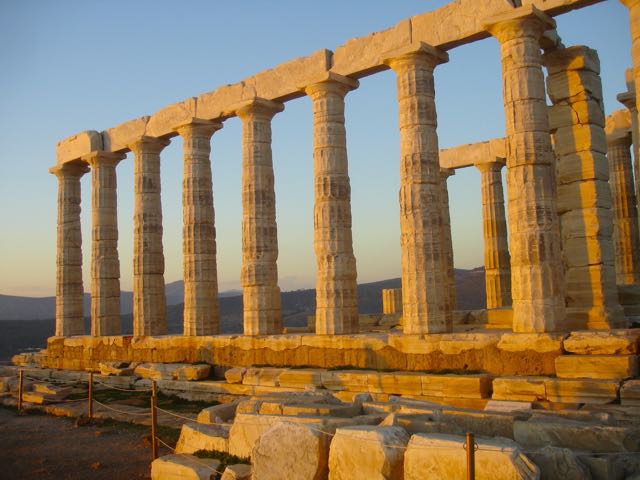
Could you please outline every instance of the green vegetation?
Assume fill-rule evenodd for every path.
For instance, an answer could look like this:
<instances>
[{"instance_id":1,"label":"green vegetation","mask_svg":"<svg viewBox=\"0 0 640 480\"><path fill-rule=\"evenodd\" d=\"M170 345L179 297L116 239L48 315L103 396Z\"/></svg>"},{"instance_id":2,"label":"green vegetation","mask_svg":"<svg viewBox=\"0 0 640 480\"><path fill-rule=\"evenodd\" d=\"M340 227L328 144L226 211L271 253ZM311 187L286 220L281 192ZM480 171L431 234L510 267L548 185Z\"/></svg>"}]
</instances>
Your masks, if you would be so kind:
<instances>
[{"instance_id":1,"label":"green vegetation","mask_svg":"<svg viewBox=\"0 0 640 480\"><path fill-rule=\"evenodd\" d=\"M250 464L249 459L232 455L227 453L214 450L199 450L193 453L193 455L199 458L215 459L221 461L220 465L218 470L223 473L227 466L237 464Z\"/></svg>"}]
</instances>

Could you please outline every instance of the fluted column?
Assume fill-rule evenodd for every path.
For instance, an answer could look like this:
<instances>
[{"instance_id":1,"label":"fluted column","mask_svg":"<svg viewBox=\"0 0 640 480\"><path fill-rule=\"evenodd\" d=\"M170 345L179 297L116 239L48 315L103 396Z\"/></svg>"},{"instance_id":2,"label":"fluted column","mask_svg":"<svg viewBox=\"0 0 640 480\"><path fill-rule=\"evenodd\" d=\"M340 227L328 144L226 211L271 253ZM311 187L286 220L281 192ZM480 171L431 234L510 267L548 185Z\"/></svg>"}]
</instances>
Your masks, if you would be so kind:
<instances>
[{"instance_id":1,"label":"fluted column","mask_svg":"<svg viewBox=\"0 0 640 480\"><path fill-rule=\"evenodd\" d=\"M241 279L243 289L244 323L244 335L282 334L281 301L277 265L278 251L274 178L271 144L271 121L274 115L284 109L283 104L260 99L255 99L239 107L236 113L243 123L242 205L243 203L242 242L243 261Z\"/></svg>"},{"instance_id":2,"label":"fluted column","mask_svg":"<svg viewBox=\"0 0 640 480\"><path fill-rule=\"evenodd\" d=\"M636 199L640 198L640 159L639 155L640 149L640 136L637 107L636 102L636 96L635 89L631 89L628 91L617 95L618 101L624 105L629 110L631 119L632 148L633 156L633 171L635 182L634 188L635 190Z\"/></svg>"},{"instance_id":3,"label":"fluted column","mask_svg":"<svg viewBox=\"0 0 640 480\"><path fill-rule=\"evenodd\" d=\"M314 242L317 266L316 297L316 334L338 334L357 333L359 329L358 313L356 260L353 252L352 239L351 195L348 168L344 111L344 97L351 90L357 88L358 81L329 72L327 77L303 89L312 100L314 131Z\"/></svg>"},{"instance_id":4,"label":"fluted column","mask_svg":"<svg viewBox=\"0 0 640 480\"><path fill-rule=\"evenodd\" d=\"M540 38L544 30L555 27L555 22L532 5L489 19L484 26L501 44L504 101L507 137L507 169L509 229L509 245L511 257L511 278L513 313L513 328L515 332L544 332L561 331L565 329L564 273L562 264L560 232L556 204L554 161L548 123L544 78L541 66Z\"/></svg>"},{"instance_id":5,"label":"fluted column","mask_svg":"<svg viewBox=\"0 0 640 480\"><path fill-rule=\"evenodd\" d=\"M443 275L443 282L446 286L447 290L445 306L445 312L447 323L447 331L451 331L453 327L453 312L456 307L456 288L454 264L454 255L452 242L451 225L448 190L447 181L450 176L455 175L455 170L451 169L441 168L441 191L440 195L441 209L441 233L443 258L444 262Z\"/></svg>"},{"instance_id":6,"label":"fluted column","mask_svg":"<svg viewBox=\"0 0 640 480\"><path fill-rule=\"evenodd\" d=\"M640 0L619 0L629 9L630 21L630 29L632 44L631 51L633 70L633 74L635 86L635 92L640 92ZM636 97L636 117L640 113L640 108ZM640 121L636 118L636 121L640 124Z\"/></svg>"},{"instance_id":7,"label":"fluted column","mask_svg":"<svg viewBox=\"0 0 640 480\"><path fill-rule=\"evenodd\" d=\"M91 166L92 178L92 246L91 269L91 335L95 336L112 335L119 335L121 331L120 312L120 269L118 247L117 194L117 185L116 166L126 155L100 151L96 151L82 158Z\"/></svg>"},{"instance_id":8,"label":"fluted column","mask_svg":"<svg viewBox=\"0 0 640 480\"><path fill-rule=\"evenodd\" d=\"M168 140L144 136L128 147L134 152L134 247L133 270L133 336L161 335L167 333L165 288L164 281L164 259L162 237L163 230L162 221L160 166L160 152L169 144Z\"/></svg>"},{"instance_id":9,"label":"fluted column","mask_svg":"<svg viewBox=\"0 0 640 480\"><path fill-rule=\"evenodd\" d=\"M183 332L184 336L213 335L219 333L219 306L218 293L216 235L212 185L212 173L210 157L211 147L210 143L212 134L223 127L221 123L194 119L175 128L183 140L184 158L182 199L183 203L183 266L184 288Z\"/></svg>"},{"instance_id":10,"label":"fluted column","mask_svg":"<svg viewBox=\"0 0 640 480\"><path fill-rule=\"evenodd\" d=\"M83 309L82 251L81 212L81 189L80 178L90 170L85 163L75 162L65 164L51 168L50 172L58 177L58 207L57 230L56 275L56 319L55 336L84 335Z\"/></svg>"},{"instance_id":11,"label":"fluted column","mask_svg":"<svg viewBox=\"0 0 640 480\"><path fill-rule=\"evenodd\" d=\"M443 281L443 272L447 272L447 260L442 249L441 184L433 71L436 65L447 61L447 54L425 44L417 44L402 51L392 52L383 55L384 61L396 72L399 109L400 149L400 211L403 312L404 333L411 334L446 332L449 327L447 320L447 309L450 302L448 295L448 284Z\"/></svg>"},{"instance_id":12,"label":"fluted column","mask_svg":"<svg viewBox=\"0 0 640 480\"><path fill-rule=\"evenodd\" d=\"M504 202L504 196L501 171L505 161L492 161L476 165L481 174L481 191L483 223L484 256L486 288L486 309L493 309L511 306L511 276L507 224Z\"/></svg>"},{"instance_id":13,"label":"fluted column","mask_svg":"<svg viewBox=\"0 0 640 480\"><path fill-rule=\"evenodd\" d=\"M614 230L613 234L615 251L615 258L616 280L618 285L630 285L640 283L640 243L637 210L633 181L631 158L631 138L630 134L615 137L611 136L607 137L610 180L614 217Z\"/></svg>"},{"instance_id":14,"label":"fluted column","mask_svg":"<svg viewBox=\"0 0 640 480\"><path fill-rule=\"evenodd\" d=\"M382 289L383 314L402 314L402 291L399 287L395 289Z\"/></svg>"}]
</instances>

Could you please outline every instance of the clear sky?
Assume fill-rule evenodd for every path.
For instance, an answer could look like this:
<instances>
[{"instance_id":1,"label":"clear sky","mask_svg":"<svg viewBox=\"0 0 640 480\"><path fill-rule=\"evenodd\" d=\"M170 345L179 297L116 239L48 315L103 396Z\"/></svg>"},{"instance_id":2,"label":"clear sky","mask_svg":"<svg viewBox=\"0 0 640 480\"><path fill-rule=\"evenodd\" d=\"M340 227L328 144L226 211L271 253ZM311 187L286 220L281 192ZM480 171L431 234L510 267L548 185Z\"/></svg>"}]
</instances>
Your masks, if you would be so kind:
<instances>
[{"instance_id":1,"label":"clear sky","mask_svg":"<svg viewBox=\"0 0 640 480\"><path fill-rule=\"evenodd\" d=\"M331 50L351 38L389 27L407 17L443 6L448 0L325 0L321 2L245 0L193 0L181 2L166 0L1 0L0 5L0 220L0 294L48 296L55 292L56 180L47 170L55 163L55 142L82 130L103 130L156 111L166 105L237 81L284 62L326 47ZM399 218L397 194L399 186L397 106L394 74L389 71L362 79L360 88L346 96L347 136L352 195L354 245L360 283L400 276ZM280 282L283 290L314 286L315 271L313 243L312 117L309 98L287 102L286 109L273 120L273 151L276 182ZM450 62L435 69L440 148L505 136L498 42L491 38L449 51ZM241 127L239 119L231 119L213 136L212 151L220 289L238 288L241 259ZM584 44L599 50L607 113L620 108L614 95L625 90L624 70L630 66L630 40L627 10L616 0L607 1L557 18L559 32L566 46ZM449 179L455 267L472 268L483 264L479 173L467 168ZM167 283L182 278L181 229L182 142L177 136L162 154L162 193ZM131 289L132 264L133 164L131 154L118 167L119 222L122 289ZM90 289L90 174L82 180L85 291Z\"/></svg>"}]
</instances>

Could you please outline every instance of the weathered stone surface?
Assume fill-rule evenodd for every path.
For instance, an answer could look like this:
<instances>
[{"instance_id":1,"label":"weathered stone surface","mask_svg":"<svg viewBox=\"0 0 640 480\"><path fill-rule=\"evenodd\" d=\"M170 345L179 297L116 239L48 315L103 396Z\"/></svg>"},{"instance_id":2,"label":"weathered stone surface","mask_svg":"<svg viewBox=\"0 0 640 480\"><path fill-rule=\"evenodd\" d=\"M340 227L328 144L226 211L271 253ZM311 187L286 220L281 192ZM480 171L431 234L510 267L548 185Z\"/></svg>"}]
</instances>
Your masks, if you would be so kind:
<instances>
[{"instance_id":1,"label":"weathered stone surface","mask_svg":"<svg viewBox=\"0 0 640 480\"><path fill-rule=\"evenodd\" d=\"M600 332L572 332L563 342L563 346L566 351L576 354L583 355L625 355L638 353L638 340L640 337L640 331L632 329L626 330L616 330Z\"/></svg>"},{"instance_id":2,"label":"weathered stone surface","mask_svg":"<svg viewBox=\"0 0 640 480\"><path fill-rule=\"evenodd\" d=\"M211 369L211 366L207 364L199 364L195 365L188 365L182 366L173 373L173 378L177 380L196 381L205 379L209 377Z\"/></svg>"},{"instance_id":3,"label":"weathered stone surface","mask_svg":"<svg viewBox=\"0 0 640 480\"><path fill-rule=\"evenodd\" d=\"M58 142L56 148L56 155L57 165L61 165L65 163L80 159L83 156L91 152L103 150L103 143L101 134L96 131L84 131L69 137Z\"/></svg>"},{"instance_id":4,"label":"weathered stone surface","mask_svg":"<svg viewBox=\"0 0 640 480\"><path fill-rule=\"evenodd\" d=\"M399 480L403 479L403 464L404 450L409 440L407 433L401 427L387 427L358 426L337 429L331 444L329 458L329 480L361 480L380 479Z\"/></svg>"},{"instance_id":5,"label":"weathered stone surface","mask_svg":"<svg viewBox=\"0 0 640 480\"><path fill-rule=\"evenodd\" d=\"M220 480L251 480L252 472L251 465L243 464L236 464L227 466Z\"/></svg>"},{"instance_id":6,"label":"weathered stone surface","mask_svg":"<svg viewBox=\"0 0 640 480\"><path fill-rule=\"evenodd\" d=\"M108 376L112 375L117 376L128 376L133 374L133 368L129 367L129 363L125 362L100 362L99 367L101 375L105 375Z\"/></svg>"},{"instance_id":7,"label":"weathered stone surface","mask_svg":"<svg viewBox=\"0 0 640 480\"><path fill-rule=\"evenodd\" d=\"M175 453L185 453L190 454L202 450L228 452L229 441L228 439L229 433L228 429L220 426L206 425L199 423L185 423L182 427L179 439L175 448Z\"/></svg>"},{"instance_id":8,"label":"weathered stone surface","mask_svg":"<svg viewBox=\"0 0 640 480\"><path fill-rule=\"evenodd\" d=\"M546 446L538 451L528 453L529 458L537 465L540 470L542 478L569 480L590 480L591 476L590 471L580 462L576 456L570 449Z\"/></svg>"},{"instance_id":9,"label":"weathered stone surface","mask_svg":"<svg viewBox=\"0 0 640 480\"><path fill-rule=\"evenodd\" d=\"M330 437L317 429L305 424L282 422L274 425L268 429L260 436L252 450L251 461L255 478L267 480L294 479L307 480L321 480L327 478Z\"/></svg>"},{"instance_id":10,"label":"weathered stone surface","mask_svg":"<svg viewBox=\"0 0 640 480\"><path fill-rule=\"evenodd\" d=\"M622 405L636 406L640 406L640 380L629 380L624 382L620 390L620 401Z\"/></svg>"},{"instance_id":11,"label":"weathered stone surface","mask_svg":"<svg viewBox=\"0 0 640 480\"><path fill-rule=\"evenodd\" d=\"M505 333L501 338L498 347L501 350L512 352L531 350L542 353L547 353L551 352L558 353L562 352L563 339L566 335L550 333L549 334L541 333L526 334L520 333Z\"/></svg>"},{"instance_id":12,"label":"weathered stone surface","mask_svg":"<svg viewBox=\"0 0 640 480\"><path fill-rule=\"evenodd\" d=\"M204 409L197 415L197 422L204 424L211 424L223 422L228 422L233 419L236 413L237 407L241 400L236 400L231 402L212 406Z\"/></svg>"},{"instance_id":13,"label":"weathered stone surface","mask_svg":"<svg viewBox=\"0 0 640 480\"><path fill-rule=\"evenodd\" d=\"M545 379L545 391L547 400L552 402L569 403L584 403L603 404L610 403L616 400L618 396L619 385L619 381L607 380L571 379Z\"/></svg>"},{"instance_id":14,"label":"weathered stone surface","mask_svg":"<svg viewBox=\"0 0 640 480\"><path fill-rule=\"evenodd\" d=\"M247 369L243 367L235 367L237 368L232 368L225 371L224 375L227 382L232 384L241 383L245 374Z\"/></svg>"},{"instance_id":15,"label":"weathered stone surface","mask_svg":"<svg viewBox=\"0 0 640 480\"><path fill-rule=\"evenodd\" d=\"M415 434L411 438L406 450L404 461L405 480L417 480L427 478L466 478L466 465L465 438L460 436L441 434ZM475 440L479 447L475 454L476 478L523 479L540 479L540 473L538 468L522 451L517 443L507 439L487 439L476 436Z\"/></svg>"},{"instance_id":16,"label":"weathered stone surface","mask_svg":"<svg viewBox=\"0 0 640 480\"><path fill-rule=\"evenodd\" d=\"M182 454L171 454L159 458L153 461L151 465L151 480L214 480L217 475L217 470L220 464L220 460L198 458L192 455Z\"/></svg>"},{"instance_id":17,"label":"weathered stone surface","mask_svg":"<svg viewBox=\"0 0 640 480\"><path fill-rule=\"evenodd\" d=\"M278 381L279 385L285 387L304 388L308 386L314 386L318 387L322 386L322 373L325 371L321 369L293 369L289 370L286 370L278 376Z\"/></svg>"},{"instance_id":18,"label":"weathered stone surface","mask_svg":"<svg viewBox=\"0 0 640 480\"><path fill-rule=\"evenodd\" d=\"M170 364L144 363L137 366L134 371L135 376L156 380L178 380L195 381L204 379L208 377L210 372L210 365L204 364L193 365L187 364Z\"/></svg>"},{"instance_id":19,"label":"weathered stone surface","mask_svg":"<svg viewBox=\"0 0 640 480\"><path fill-rule=\"evenodd\" d=\"M286 370L284 369L267 367L265 368L248 368L243 376L242 383L246 385L267 386L279 386L278 379L281 374Z\"/></svg>"},{"instance_id":20,"label":"weathered stone surface","mask_svg":"<svg viewBox=\"0 0 640 480\"><path fill-rule=\"evenodd\" d=\"M490 400L485 407L484 411L499 412L506 412L504 413L523 411L528 411L532 409L532 402L523 401L503 400Z\"/></svg>"},{"instance_id":21,"label":"weathered stone surface","mask_svg":"<svg viewBox=\"0 0 640 480\"><path fill-rule=\"evenodd\" d=\"M72 392L72 388L68 386L57 385L46 383L33 383L32 388L33 392L41 393L47 395L51 395L58 396L62 397Z\"/></svg>"},{"instance_id":22,"label":"weathered stone surface","mask_svg":"<svg viewBox=\"0 0 640 480\"><path fill-rule=\"evenodd\" d=\"M633 377L638 374L638 357L635 355L564 355L556 358L555 362L557 377L562 378L614 379L621 379Z\"/></svg>"},{"instance_id":23,"label":"weathered stone surface","mask_svg":"<svg viewBox=\"0 0 640 480\"><path fill-rule=\"evenodd\" d=\"M426 396L443 397L454 397L475 399L488 397L491 387L492 380L490 376L483 374L475 374L473 375L426 375L422 376L422 395Z\"/></svg>"},{"instance_id":24,"label":"weathered stone surface","mask_svg":"<svg viewBox=\"0 0 640 480\"><path fill-rule=\"evenodd\" d=\"M546 381L551 379L544 377L526 377L499 377L494 379L492 383L493 389L492 399L498 400L533 401L546 400L545 380Z\"/></svg>"}]
</instances>

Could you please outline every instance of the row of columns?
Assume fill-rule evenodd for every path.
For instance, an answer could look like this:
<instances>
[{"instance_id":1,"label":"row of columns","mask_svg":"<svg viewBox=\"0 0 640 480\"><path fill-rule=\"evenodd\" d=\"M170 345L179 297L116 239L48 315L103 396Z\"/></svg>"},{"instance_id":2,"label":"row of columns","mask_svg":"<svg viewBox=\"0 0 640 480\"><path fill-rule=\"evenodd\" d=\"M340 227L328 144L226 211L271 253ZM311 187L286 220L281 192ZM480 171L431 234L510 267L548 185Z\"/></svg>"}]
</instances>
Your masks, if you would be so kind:
<instances>
[{"instance_id":1,"label":"row of columns","mask_svg":"<svg viewBox=\"0 0 640 480\"><path fill-rule=\"evenodd\" d=\"M552 148L539 39L555 23L533 7L524 13L509 13L490 20L485 27L501 44L506 132L509 238L506 232L506 219L499 161L481 165L488 309L512 305L515 332L562 331L565 327L565 290L561 227L556 200L556 164ZM453 172L440 170L434 83L434 67L448 60L447 53L420 42L405 49L384 54L384 62L396 73L400 132L400 210L403 329L408 334L451 332L451 313L456 302L446 179ZM303 89L312 101L314 129L314 246L317 264L316 332L323 335L358 332L357 268L352 244L350 194L344 112L345 95L359 85L356 80L330 73ZM115 168L124 155L95 152L79 161L51 169L59 178L57 305L57 335L83 334L80 214L80 178L91 164L93 172L92 287L92 335L119 334L119 265L117 247L116 183ZM237 107L236 114L243 122L242 229L244 329L246 335L276 334L282 330L277 268L278 250L271 140L271 119L284 108L283 104L257 98ZM223 124L196 119L174 128L184 139L183 238L185 296L184 335L211 335L219 331L216 247L209 139ZM144 136L127 147L134 153L135 191L134 228L134 336L166 334L160 179L160 153L170 141ZM597 235L572 232L573 223L562 224L566 240L577 235L589 251L592 242L602 258L598 280L604 301L591 303L606 311L605 324L610 326L619 315L619 306L610 297L608 244ZM563 168L571 171L574 153L586 167L602 163L602 152L588 148L586 153L571 150L559 163L560 188L564 186ZM606 209L606 199L597 194L595 204L562 211L562 216L600 219L598 209ZM597 192L602 178L581 179ZM558 75L570 69L569 63L558 68ZM570 122L560 127L575 129Z\"/></svg>"}]
</instances>

